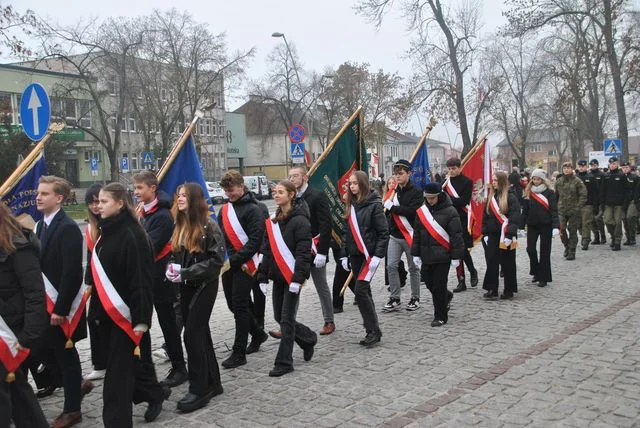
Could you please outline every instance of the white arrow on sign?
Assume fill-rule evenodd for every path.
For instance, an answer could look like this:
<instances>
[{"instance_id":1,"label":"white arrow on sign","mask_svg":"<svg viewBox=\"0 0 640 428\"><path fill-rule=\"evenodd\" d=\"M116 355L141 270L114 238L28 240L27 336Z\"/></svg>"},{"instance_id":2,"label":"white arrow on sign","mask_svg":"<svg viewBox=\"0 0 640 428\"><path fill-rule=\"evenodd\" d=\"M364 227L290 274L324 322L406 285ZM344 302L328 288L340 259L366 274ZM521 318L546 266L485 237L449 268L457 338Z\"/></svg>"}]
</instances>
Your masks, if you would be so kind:
<instances>
[{"instance_id":1,"label":"white arrow on sign","mask_svg":"<svg viewBox=\"0 0 640 428\"><path fill-rule=\"evenodd\" d=\"M35 135L40 135L39 127L38 110L42 105L40 100L36 92L35 88L32 88L28 104L28 109L32 110L33 127L33 131Z\"/></svg>"}]
</instances>

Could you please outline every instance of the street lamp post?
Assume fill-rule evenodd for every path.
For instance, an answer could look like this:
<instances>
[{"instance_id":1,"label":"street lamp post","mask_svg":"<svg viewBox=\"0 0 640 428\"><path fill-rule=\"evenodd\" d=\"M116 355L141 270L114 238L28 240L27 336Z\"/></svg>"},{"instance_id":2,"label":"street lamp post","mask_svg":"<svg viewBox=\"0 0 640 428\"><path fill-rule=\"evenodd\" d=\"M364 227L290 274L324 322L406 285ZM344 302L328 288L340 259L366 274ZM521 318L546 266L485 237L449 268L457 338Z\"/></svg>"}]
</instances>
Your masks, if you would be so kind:
<instances>
[{"instance_id":1,"label":"street lamp post","mask_svg":"<svg viewBox=\"0 0 640 428\"><path fill-rule=\"evenodd\" d=\"M298 69L286 38L284 33L278 32L274 32L273 34L272 32L272 37L277 38L283 38L286 47L289 55L291 59L295 74L296 74L297 82L299 86L299 89L302 93L302 87L300 77L298 71Z\"/></svg>"}]
</instances>

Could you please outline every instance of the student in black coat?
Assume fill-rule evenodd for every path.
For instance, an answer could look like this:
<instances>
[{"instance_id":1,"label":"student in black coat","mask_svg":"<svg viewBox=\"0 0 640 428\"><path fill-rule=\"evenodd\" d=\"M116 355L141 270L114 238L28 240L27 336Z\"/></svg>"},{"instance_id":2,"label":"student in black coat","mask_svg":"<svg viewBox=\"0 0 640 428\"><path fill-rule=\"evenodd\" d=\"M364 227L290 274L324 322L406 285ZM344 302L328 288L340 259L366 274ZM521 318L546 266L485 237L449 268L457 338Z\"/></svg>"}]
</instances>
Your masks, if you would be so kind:
<instances>
[{"instance_id":1,"label":"student in black coat","mask_svg":"<svg viewBox=\"0 0 640 428\"><path fill-rule=\"evenodd\" d=\"M448 322L449 302L454 295L446 289L450 267L457 268L464 256L465 246L459 214L448 195L443 192L440 183L428 183L425 189L425 205L419 208L414 224L414 238L411 252L415 263L421 266L422 276L427 287L431 293L434 307L434 318L431 324L432 327L440 327ZM436 224L429 222L429 213Z\"/></svg>"},{"instance_id":2,"label":"student in black coat","mask_svg":"<svg viewBox=\"0 0 640 428\"><path fill-rule=\"evenodd\" d=\"M261 289L266 290L270 279L274 281L273 292L273 303L274 317L281 327L282 335L275 361L274 368L269 372L269 376L277 377L293 371L293 346L294 340L303 350L305 362L311 360L318 335L296 320L300 289L305 281L309 278L311 266L311 229L307 204L296 199L296 188L289 180L283 180L275 187L274 198L278 208L273 218L267 220L267 233L262 248L263 260L260 265L258 279ZM278 261L278 254L287 259L284 255L287 250L292 257L293 265L281 266ZM281 234L285 248L279 247L275 235L278 230ZM276 230L271 234L270 230Z\"/></svg>"},{"instance_id":3,"label":"student in black coat","mask_svg":"<svg viewBox=\"0 0 640 428\"><path fill-rule=\"evenodd\" d=\"M27 349L33 347L47 328L49 317L47 313L44 288L38 255L39 244L33 232L21 227L4 204L0 204L0 318L17 340L18 349ZM49 426L23 370L14 370L15 381L7 382L8 371L0 361L0 427L9 427L12 419L17 428L45 428ZM2 336L7 336L9 332L4 331Z\"/></svg>"},{"instance_id":4,"label":"student in black coat","mask_svg":"<svg viewBox=\"0 0 640 428\"><path fill-rule=\"evenodd\" d=\"M106 309L113 306L98 286L99 270L92 268L93 277L100 303L99 311L108 314L103 319L109 326L109 347L103 393L103 422L106 427L132 427L132 403L150 403L144 417L147 422L155 420L161 411L163 402L171 393L170 388L159 385L151 358L151 346L149 332L153 309L152 282L153 254L147 235L138 221L126 188L118 183L110 183L100 191L100 222L101 236L94 248L93 257L98 259L108 280L113 286L113 292L119 296L130 311L130 321L126 324L140 340L140 356L133 355L136 345L127 332L113 320L112 314ZM106 278L99 278L104 285Z\"/></svg>"},{"instance_id":5,"label":"student in black coat","mask_svg":"<svg viewBox=\"0 0 640 428\"><path fill-rule=\"evenodd\" d=\"M556 196L549 183L546 179L546 173L540 169L535 169L532 173L531 180L524 192L522 215L522 229L527 226L527 251L530 261L530 269L529 274L533 276L533 283L537 282L539 287L545 287L547 283L552 281L551 264L550 259L551 255L552 237L559 235L559 221ZM540 255L539 260L536 248L538 237L540 241Z\"/></svg>"}]
</instances>

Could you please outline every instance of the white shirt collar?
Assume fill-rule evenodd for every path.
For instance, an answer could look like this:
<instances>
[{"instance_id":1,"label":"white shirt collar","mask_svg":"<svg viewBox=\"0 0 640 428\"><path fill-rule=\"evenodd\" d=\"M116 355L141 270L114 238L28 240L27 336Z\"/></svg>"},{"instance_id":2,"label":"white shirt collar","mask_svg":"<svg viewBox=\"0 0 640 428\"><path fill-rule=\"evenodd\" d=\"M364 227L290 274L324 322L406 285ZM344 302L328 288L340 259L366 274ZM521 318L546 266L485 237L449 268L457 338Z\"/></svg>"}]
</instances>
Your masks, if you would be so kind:
<instances>
[{"instance_id":1,"label":"white shirt collar","mask_svg":"<svg viewBox=\"0 0 640 428\"><path fill-rule=\"evenodd\" d=\"M148 204L144 204L143 206L144 210L145 213L152 209L158 202L158 198L155 198L153 201Z\"/></svg>"},{"instance_id":2,"label":"white shirt collar","mask_svg":"<svg viewBox=\"0 0 640 428\"><path fill-rule=\"evenodd\" d=\"M49 226L50 226L50 224L53 219L60 210L60 208L59 207L56 211L49 215L46 216L45 215L43 220L46 225Z\"/></svg>"},{"instance_id":3,"label":"white shirt collar","mask_svg":"<svg viewBox=\"0 0 640 428\"><path fill-rule=\"evenodd\" d=\"M308 187L308 183L304 183L301 187L299 191L297 193L297 197L301 197L307 189Z\"/></svg>"}]
</instances>

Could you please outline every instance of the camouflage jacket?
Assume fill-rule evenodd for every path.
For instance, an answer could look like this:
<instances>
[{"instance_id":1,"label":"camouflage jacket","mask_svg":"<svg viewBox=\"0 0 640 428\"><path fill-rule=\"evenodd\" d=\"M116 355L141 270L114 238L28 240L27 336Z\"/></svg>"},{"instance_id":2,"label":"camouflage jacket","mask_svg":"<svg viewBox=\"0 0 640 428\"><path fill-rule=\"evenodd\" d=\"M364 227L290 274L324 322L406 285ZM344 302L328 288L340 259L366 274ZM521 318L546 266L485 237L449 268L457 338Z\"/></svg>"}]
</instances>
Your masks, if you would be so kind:
<instances>
[{"instance_id":1,"label":"camouflage jacket","mask_svg":"<svg viewBox=\"0 0 640 428\"><path fill-rule=\"evenodd\" d=\"M577 213L585 205L587 198L587 190L582 180L576 176L576 173L571 175L564 175L558 178L556 182L555 189L558 200L558 213Z\"/></svg>"}]
</instances>

